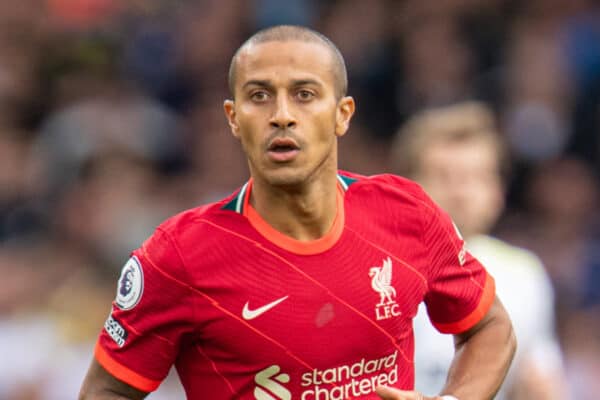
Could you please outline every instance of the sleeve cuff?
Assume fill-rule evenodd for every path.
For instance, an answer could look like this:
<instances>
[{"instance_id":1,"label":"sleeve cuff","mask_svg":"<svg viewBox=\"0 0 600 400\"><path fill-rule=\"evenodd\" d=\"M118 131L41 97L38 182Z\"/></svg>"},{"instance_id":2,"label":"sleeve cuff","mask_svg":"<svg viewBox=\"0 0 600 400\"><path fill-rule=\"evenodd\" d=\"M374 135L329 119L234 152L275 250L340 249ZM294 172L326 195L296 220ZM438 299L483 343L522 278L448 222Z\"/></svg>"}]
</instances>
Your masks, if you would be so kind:
<instances>
[{"instance_id":1,"label":"sleeve cuff","mask_svg":"<svg viewBox=\"0 0 600 400\"><path fill-rule=\"evenodd\" d=\"M456 322L450 323L438 323L431 321L437 330L443 333L456 334L464 332L471 328L475 325L486 315L494 301L495 297L495 283L493 278L486 272L486 278L482 294L478 305L472 312L462 319Z\"/></svg>"},{"instance_id":2,"label":"sleeve cuff","mask_svg":"<svg viewBox=\"0 0 600 400\"><path fill-rule=\"evenodd\" d=\"M98 342L95 348L95 357L99 364L104 368L112 375L116 378L135 388L144 392L151 392L157 389L161 382L147 378L122 365L113 359Z\"/></svg>"}]
</instances>

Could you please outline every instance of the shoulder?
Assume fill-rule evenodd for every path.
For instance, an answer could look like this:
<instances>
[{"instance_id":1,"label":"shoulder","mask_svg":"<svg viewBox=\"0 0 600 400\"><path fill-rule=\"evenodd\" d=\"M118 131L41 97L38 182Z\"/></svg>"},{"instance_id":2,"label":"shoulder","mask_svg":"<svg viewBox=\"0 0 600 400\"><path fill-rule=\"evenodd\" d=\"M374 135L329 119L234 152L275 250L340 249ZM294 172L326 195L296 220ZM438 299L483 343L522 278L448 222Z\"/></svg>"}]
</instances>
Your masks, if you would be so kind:
<instances>
[{"instance_id":1,"label":"shoulder","mask_svg":"<svg viewBox=\"0 0 600 400\"><path fill-rule=\"evenodd\" d=\"M210 248L215 242L222 241L222 234L223 230L216 227L225 227L234 231L242 222L241 215L227 210L225 207L237 193L236 192L222 200L186 210L174 215L158 225L150 237L133 253L163 270L185 270L186 256L192 253L196 254Z\"/></svg>"},{"instance_id":2,"label":"shoulder","mask_svg":"<svg viewBox=\"0 0 600 400\"><path fill-rule=\"evenodd\" d=\"M428 207L432 204L430 199L419 184L409 179L393 174L382 174L367 176L344 171L339 171L340 178L348 182L348 194L364 194L383 199L398 200Z\"/></svg>"},{"instance_id":3,"label":"shoulder","mask_svg":"<svg viewBox=\"0 0 600 400\"><path fill-rule=\"evenodd\" d=\"M214 203L204 205L183 211L172 216L161 223L156 229L156 233L163 234L173 237L178 237L183 232L184 232L192 227L197 227L199 223L207 218L209 218L220 208Z\"/></svg>"},{"instance_id":4,"label":"shoulder","mask_svg":"<svg viewBox=\"0 0 600 400\"><path fill-rule=\"evenodd\" d=\"M200 206L185 210L172 216L161 223L156 229L155 234L166 235L175 240L178 240L184 237L192 231L200 235L205 230L210 228L211 222L215 222L234 214L228 210L228 205L238 196L239 189L222 200L201 205Z\"/></svg>"}]
</instances>

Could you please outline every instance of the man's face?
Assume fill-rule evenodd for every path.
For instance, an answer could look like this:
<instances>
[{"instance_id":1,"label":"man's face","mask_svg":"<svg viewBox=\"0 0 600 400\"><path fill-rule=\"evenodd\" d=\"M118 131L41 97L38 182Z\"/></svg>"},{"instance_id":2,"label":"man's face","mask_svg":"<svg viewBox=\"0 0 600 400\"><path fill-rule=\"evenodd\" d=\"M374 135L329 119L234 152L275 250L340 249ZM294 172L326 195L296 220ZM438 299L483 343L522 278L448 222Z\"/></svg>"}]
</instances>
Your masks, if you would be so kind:
<instances>
[{"instance_id":1,"label":"man's face","mask_svg":"<svg viewBox=\"0 0 600 400\"><path fill-rule=\"evenodd\" d=\"M474 139L450 143L437 143L429 146L420 157L420 164L415 177L431 197L450 215L466 237L474 235L487 233L495 222L503 207L503 194L498 157L491 142L479 139Z\"/></svg>"},{"instance_id":2,"label":"man's face","mask_svg":"<svg viewBox=\"0 0 600 400\"><path fill-rule=\"evenodd\" d=\"M240 140L248 159L252 176L273 185L297 185L317 177L322 170L337 170L337 138L345 133L354 109L354 102L349 96L338 100L335 95L335 78L331 52L323 44L297 41L274 41L248 46L238 56L234 91L235 101L226 101L224 107L233 135Z\"/></svg>"}]
</instances>

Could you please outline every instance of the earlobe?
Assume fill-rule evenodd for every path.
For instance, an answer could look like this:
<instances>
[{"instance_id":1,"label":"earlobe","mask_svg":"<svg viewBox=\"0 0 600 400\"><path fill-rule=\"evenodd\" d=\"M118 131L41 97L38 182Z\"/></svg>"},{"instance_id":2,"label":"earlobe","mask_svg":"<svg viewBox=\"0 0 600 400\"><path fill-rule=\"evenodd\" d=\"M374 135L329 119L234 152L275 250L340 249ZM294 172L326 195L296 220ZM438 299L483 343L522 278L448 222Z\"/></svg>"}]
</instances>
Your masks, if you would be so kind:
<instances>
[{"instance_id":1,"label":"earlobe","mask_svg":"<svg viewBox=\"0 0 600 400\"><path fill-rule=\"evenodd\" d=\"M336 136L340 137L344 135L348 129L350 121L354 113L355 109L355 103L353 97L347 96L342 98L338 104L336 119L336 128L335 130Z\"/></svg>"},{"instance_id":2,"label":"earlobe","mask_svg":"<svg viewBox=\"0 0 600 400\"><path fill-rule=\"evenodd\" d=\"M234 100L225 100L224 105L223 104L225 114L232 133L234 137L239 138L239 127L236 120L235 105Z\"/></svg>"}]
</instances>

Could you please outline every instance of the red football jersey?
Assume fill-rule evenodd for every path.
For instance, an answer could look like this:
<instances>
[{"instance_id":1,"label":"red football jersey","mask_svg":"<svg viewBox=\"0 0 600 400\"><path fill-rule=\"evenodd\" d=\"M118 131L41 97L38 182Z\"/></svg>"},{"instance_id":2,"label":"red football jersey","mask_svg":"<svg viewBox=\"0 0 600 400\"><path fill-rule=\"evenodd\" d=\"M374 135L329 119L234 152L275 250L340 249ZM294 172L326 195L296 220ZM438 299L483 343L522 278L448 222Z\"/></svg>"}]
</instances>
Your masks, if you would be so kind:
<instances>
[{"instance_id":1,"label":"red football jersey","mask_svg":"<svg viewBox=\"0 0 600 400\"><path fill-rule=\"evenodd\" d=\"M330 231L317 241L301 242L286 236L270 227L249 204L252 181L225 200L179 214L159 226L154 234L137 250L123 268L113 309L96 347L96 359L115 377L146 392L156 389L174 363L189 399L293 399L304 400L375 399L374 388L381 384L412 390L414 377L412 320L420 303L425 300L432 323L442 332L457 333L467 330L481 319L494 300L494 283L481 265L464 250L463 241L451 221L413 182L390 175L367 177L339 172L338 212Z\"/></svg>"}]
</instances>

